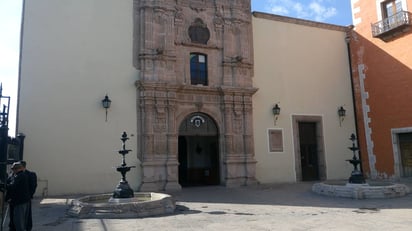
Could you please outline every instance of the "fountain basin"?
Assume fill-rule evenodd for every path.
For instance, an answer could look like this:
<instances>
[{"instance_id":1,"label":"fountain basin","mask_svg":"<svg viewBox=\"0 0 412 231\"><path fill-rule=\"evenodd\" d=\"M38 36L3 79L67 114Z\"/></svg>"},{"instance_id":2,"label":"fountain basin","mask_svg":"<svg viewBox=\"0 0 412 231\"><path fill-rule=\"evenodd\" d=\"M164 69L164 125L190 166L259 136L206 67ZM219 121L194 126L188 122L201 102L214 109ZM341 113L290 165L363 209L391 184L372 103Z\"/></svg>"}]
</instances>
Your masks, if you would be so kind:
<instances>
[{"instance_id":1,"label":"fountain basin","mask_svg":"<svg viewBox=\"0 0 412 231\"><path fill-rule=\"evenodd\" d=\"M341 181L343 182L325 182L317 183L312 186L312 191L318 194L328 196L337 197L341 197L357 199L383 198L390 198L401 197L406 195L410 193L410 189L406 185L402 184L386 182L369 182L365 184L352 184L348 183Z\"/></svg>"},{"instance_id":2,"label":"fountain basin","mask_svg":"<svg viewBox=\"0 0 412 231\"><path fill-rule=\"evenodd\" d=\"M171 196L167 194L148 192L141 192L139 193L134 193L134 198L112 198L112 194L102 194L86 196L73 200L67 213L70 216L80 218L138 218L170 214L174 213L175 209L175 201Z\"/></svg>"}]
</instances>

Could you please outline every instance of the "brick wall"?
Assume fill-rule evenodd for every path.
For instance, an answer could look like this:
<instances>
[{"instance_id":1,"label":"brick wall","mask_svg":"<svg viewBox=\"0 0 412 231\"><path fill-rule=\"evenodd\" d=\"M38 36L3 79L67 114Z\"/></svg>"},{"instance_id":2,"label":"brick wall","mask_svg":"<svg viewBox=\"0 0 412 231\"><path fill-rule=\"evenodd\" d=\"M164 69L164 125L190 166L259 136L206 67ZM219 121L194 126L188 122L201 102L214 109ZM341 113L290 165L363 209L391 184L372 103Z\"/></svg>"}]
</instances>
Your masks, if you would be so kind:
<instances>
[{"instance_id":1,"label":"brick wall","mask_svg":"<svg viewBox=\"0 0 412 231\"><path fill-rule=\"evenodd\" d=\"M352 0L352 6L353 18L355 27L351 34L351 56L358 117L359 133L364 172L373 178L392 178L403 177L395 169L402 165L397 163L397 155L394 151L393 137L391 129L412 128L412 108L410 104L412 97L412 44L411 26L407 26L404 30L395 33L388 39L374 38L372 34L371 25L381 20L377 8L380 4L375 1L363 0ZM406 11L412 12L412 0L404 1L410 7Z\"/></svg>"}]
</instances>

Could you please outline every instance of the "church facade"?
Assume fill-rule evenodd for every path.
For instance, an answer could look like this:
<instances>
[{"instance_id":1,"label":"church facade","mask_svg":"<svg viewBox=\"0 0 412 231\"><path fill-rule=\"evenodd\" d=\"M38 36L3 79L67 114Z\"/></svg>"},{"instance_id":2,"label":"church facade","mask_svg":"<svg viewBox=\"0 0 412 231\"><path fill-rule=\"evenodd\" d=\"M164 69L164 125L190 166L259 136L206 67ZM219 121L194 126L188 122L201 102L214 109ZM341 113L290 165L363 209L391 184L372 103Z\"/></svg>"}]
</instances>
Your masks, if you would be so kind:
<instances>
[{"instance_id":1,"label":"church facade","mask_svg":"<svg viewBox=\"0 0 412 231\"><path fill-rule=\"evenodd\" d=\"M253 145L252 96L256 91L252 82L253 73L252 26L249 1L136 1L135 6L135 65L140 71L140 78L137 82L138 97L137 101L138 135L138 150L142 164L143 175L142 190L176 189L180 187L178 176L180 171L183 184L195 184L203 181L213 183L223 182L227 185L244 185L256 183L255 174L255 163ZM221 171L224 178L219 177Z\"/></svg>"},{"instance_id":2,"label":"church facade","mask_svg":"<svg viewBox=\"0 0 412 231\"><path fill-rule=\"evenodd\" d=\"M348 178L352 167L345 160L351 157L349 136L356 132L347 48L345 37L351 28L261 13L251 13L250 0L204 1L200 0L152 1L125 1L95 0L63 2L38 0L24 2L17 131L26 134L24 158L39 177L39 194L48 195L107 192L113 189L120 176L113 168L121 162L118 153L122 131L126 131L130 138L126 143L127 148L132 150L126 157L126 164L135 167L127 175L127 179L134 190L145 191L179 190L183 187L192 186L222 185L228 187L266 183L343 179ZM110 108L102 108L101 101L107 95L112 101ZM341 107L347 112L343 117L337 114Z\"/></svg>"}]
</instances>

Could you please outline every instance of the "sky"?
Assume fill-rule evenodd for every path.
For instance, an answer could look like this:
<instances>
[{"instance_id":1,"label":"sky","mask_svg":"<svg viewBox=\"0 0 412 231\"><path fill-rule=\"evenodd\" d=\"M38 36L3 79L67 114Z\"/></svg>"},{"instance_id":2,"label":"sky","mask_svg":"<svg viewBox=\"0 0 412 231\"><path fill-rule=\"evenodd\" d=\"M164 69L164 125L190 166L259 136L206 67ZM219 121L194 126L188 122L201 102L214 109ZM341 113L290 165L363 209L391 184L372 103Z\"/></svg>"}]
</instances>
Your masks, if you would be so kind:
<instances>
[{"instance_id":1,"label":"sky","mask_svg":"<svg viewBox=\"0 0 412 231\"><path fill-rule=\"evenodd\" d=\"M14 137L15 131L15 124L17 97L17 88L19 60L20 32L20 23L22 7L22 0L0 0L0 81L3 87L2 96L11 96L11 104L9 122L9 135ZM352 24L351 7L350 0L252 0L252 11L256 11L316 21L345 26ZM1 111L3 107L2 105L6 103L3 99L0 106Z\"/></svg>"},{"instance_id":2,"label":"sky","mask_svg":"<svg viewBox=\"0 0 412 231\"><path fill-rule=\"evenodd\" d=\"M303 19L339 25L344 26L352 25L351 2L350 0L252 0L252 11L256 11Z\"/></svg>"},{"instance_id":3,"label":"sky","mask_svg":"<svg viewBox=\"0 0 412 231\"><path fill-rule=\"evenodd\" d=\"M0 0L0 82L3 88L2 95L11 97L11 103L9 119L9 135L14 137L15 131L16 108L17 100L17 90L18 76L19 58L20 32L22 0ZM3 110L3 105L8 103L5 99L3 99L0 106L0 110Z\"/></svg>"}]
</instances>

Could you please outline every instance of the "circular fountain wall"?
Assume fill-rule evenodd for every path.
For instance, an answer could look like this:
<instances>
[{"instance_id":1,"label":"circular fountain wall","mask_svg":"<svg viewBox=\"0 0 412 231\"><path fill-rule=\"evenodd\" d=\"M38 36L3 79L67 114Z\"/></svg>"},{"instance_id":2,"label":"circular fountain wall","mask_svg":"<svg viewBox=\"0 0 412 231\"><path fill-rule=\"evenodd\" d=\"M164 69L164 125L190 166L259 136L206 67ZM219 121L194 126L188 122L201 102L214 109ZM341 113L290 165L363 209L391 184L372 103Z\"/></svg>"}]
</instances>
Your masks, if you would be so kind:
<instances>
[{"instance_id":1,"label":"circular fountain wall","mask_svg":"<svg viewBox=\"0 0 412 231\"><path fill-rule=\"evenodd\" d=\"M86 196L73 200L67 214L71 216L79 218L137 218L170 214L174 213L175 209L175 202L171 196L167 194L149 192L147 193L134 193L134 197L130 198L112 198L112 194L102 194Z\"/></svg>"},{"instance_id":2,"label":"circular fountain wall","mask_svg":"<svg viewBox=\"0 0 412 231\"><path fill-rule=\"evenodd\" d=\"M358 199L379 198L388 198L401 197L406 195L410 193L410 189L406 185L402 184L385 182L369 182L365 184L352 184L344 182L340 182L336 181L334 182L325 182L317 183L312 186L312 191L318 194L329 196L338 197L342 197Z\"/></svg>"}]
</instances>

